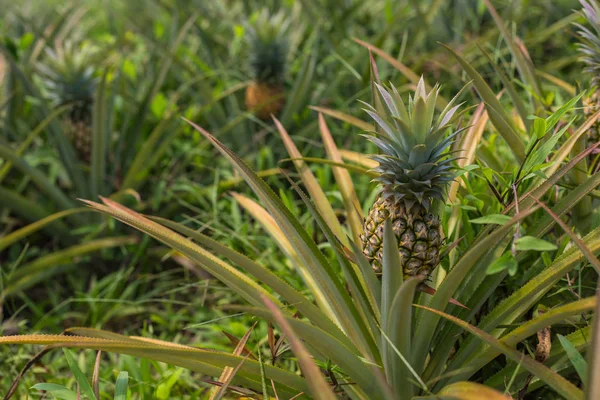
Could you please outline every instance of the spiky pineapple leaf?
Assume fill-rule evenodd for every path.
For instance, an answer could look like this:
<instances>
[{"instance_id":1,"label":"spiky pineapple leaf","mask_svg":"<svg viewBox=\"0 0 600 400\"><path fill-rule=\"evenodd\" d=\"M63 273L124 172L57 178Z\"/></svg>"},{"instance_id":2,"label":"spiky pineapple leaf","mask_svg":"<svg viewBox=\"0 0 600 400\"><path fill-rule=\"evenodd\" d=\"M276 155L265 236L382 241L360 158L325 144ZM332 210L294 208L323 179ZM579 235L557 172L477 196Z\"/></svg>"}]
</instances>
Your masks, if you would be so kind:
<instances>
[{"instance_id":1,"label":"spiky pineapple leaf","mask_svg":"<svg viewBox=\"0 0 600 400\"><path fill-rule=\"evenodd\" d=\"M543 381L561 395L570 400L579 400L583 399L583 394L581 390L561 376L544 365L516 350L508 346L484 331L468 323L446 313L425 306L415 305L418 307L440 316L458 325L479 339L501 352L507 357L514 361L519 363L527 370Z\"/></svg>"}]
</instances>

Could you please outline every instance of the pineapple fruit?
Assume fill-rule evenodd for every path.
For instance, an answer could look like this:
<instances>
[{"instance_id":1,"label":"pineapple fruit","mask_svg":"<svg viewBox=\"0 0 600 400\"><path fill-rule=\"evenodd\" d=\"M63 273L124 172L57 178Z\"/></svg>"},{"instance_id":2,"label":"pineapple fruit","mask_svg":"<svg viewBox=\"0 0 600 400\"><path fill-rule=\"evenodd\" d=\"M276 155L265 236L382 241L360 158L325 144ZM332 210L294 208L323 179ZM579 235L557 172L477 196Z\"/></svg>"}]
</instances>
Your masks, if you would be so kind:
<instances>
[{"instance_id":1,"label":"pineapple fruit","mask_svg":"<svg viewBox=\"0 0 600 400\"><path fill-rule=\"evenodd\" d=\"M363 252L377 274L382 272L383 232L386 219L390 218L399 248L403 277L417 276L428 277L438 264L443 237L440 218L436 210L445 199L447 184L454 179L453 159L446 150L452 145L458 131L446 136L453 121L453 117L459 106L448 106L434 121L436 103L439 89L437 85L427 94L422 77L407 107L394 87L390 89L377 85L383 111L379 111L368 104L365 111L374 119L378 131L369 137L382 152L372 158L380 164L374 169L378 174L377 180L382 188L364 223L361 239Z\"/></svg>"},{"instance_id":2,"label":"pineapple fruit","mask_svg":"<svg viewBox=\"0 0 600 400\"><path fill-rule=\"evenodd\" d=\"M590 96L584 99L584 113L586 119L596 112L600 109L600 10L600 5L597 0L580 0L582 7L582 13L587 23L592 29L578 24L579 48L582 56L581 61L586 65L584 72L588 73L591 80L591 84L595 89L594 93ZM598 119L590 129L588 137L590 145L596 143L600 140L600 120Z\"/></svg>"},{"instance_id":3,"label":"pineapple fruit","mask_svg":"<svg viewBox=\"0 0 600 400\"><path fill-rule=\"evenodd\" d=\"M69 105L69 110L64 113L62 121L64 132L74 147L80 160L89 163L91 157L92 135L92 113L96 81L94 68L90 66L89 53L85 48L78 48L70 42L63 44L57 44L55 50L48 49L46 58L44 63L38 66L46 91L56 107Z\"/></svg>"},{"instance_id":4,"label":"pineapple fruit","mask_svg":"<svg viewBox=\"0 0 600 400\"><path fill-rule=\"evenodd\" d=\"M271 114L277 115L285 105L284 90L284 77L286 68L288 45L286 34L289 24L282 13L270 16L265 9L248 29L248 34L250 49L250 68L252 76L252 81L245 91L245 102L247 110L254 110L260 119L269 119Z\"/></svg>"}]
</instances>

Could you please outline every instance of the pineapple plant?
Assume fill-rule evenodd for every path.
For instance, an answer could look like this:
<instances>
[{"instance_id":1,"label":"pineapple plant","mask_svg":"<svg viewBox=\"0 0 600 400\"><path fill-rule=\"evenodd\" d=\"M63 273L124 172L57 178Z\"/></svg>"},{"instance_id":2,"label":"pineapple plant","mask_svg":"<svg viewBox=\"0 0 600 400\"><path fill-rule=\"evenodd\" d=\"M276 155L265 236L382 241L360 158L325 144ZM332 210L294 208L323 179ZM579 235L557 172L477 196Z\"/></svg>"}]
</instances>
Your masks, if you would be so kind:
<instances>
[{"instance_id":1,"label":"pineapple plant","mask_svg":"<svg viewBox=\"0 0 600 400\"><path fill-rule=\"evenodd\" d=\"M245 96L245 103L248 110L255 110L259 118L268 119L271 114L277 115L285 105L284 90L284 82L288 50L288 42L286 34L290 23L281 12L271 16L267 10L263 10L252 24L247 27L250 50L249 65L252 81L246 89Z\"/></svg>"},{"instance_id":2,"label":"pineapple plant","mask_svg":"<svg viewBox=\"0 0 600 400\"><path fill-rule=\"evenodd\" d=\"M586 65L584 70L590 77L590 82L594 90L590 96L584 99L584 114L586 119L596 112L600 109L600 91L598 90L600 86L600 4L595 0L579 0L583 8L581 13L591 29L582 25L578 24L579 48L581 55L581 61ZM600 119L590 128L588 137L590 144L600 141Z\"/></svg>"},{"instance_id":3,"label":"pineapple plant","mask_svg":"<svg viewBox=\"0 0 600 400\"><path fill-rule=\"evenodd\" d=\"M383 234L386 219L390 219L398 243L404 277L419 276L426 278L438 264L443 236L437 202L444 201L447 184L454 179L453 159L446 150L451 146L458 131L446 136L458 106L445 110L434 121L435 107L439 89L437 85L428 93L425 88L422 77L413 96L409 97L408 109L395 87L388 90L380 85L376 86L385 108L381 111L368 104L366 111L376 123L379 131L369 137L382 152L372 158L380 164L375 169L381 190L364 221L361 239L363 252L377 274L382 272Z\"/></svg>"},{"instance_id":4,"label":"pineapple plant","mask_svg":"<svg viewBox=\"0 0 600 400\"><path fill-rule=\"evenodd\" d=\"M64 132L74 147L80 160L89 163L91 157L92 135L92 113L96 80L94 67L90 65L90 52L88 48L77 46L71 42L57 45L55 49L47 49L45 63L38 65L38 70L42 79L44 87L55 107L68 105L69 109L64 115L62 122Z\"/></svg>"}]
</instances>

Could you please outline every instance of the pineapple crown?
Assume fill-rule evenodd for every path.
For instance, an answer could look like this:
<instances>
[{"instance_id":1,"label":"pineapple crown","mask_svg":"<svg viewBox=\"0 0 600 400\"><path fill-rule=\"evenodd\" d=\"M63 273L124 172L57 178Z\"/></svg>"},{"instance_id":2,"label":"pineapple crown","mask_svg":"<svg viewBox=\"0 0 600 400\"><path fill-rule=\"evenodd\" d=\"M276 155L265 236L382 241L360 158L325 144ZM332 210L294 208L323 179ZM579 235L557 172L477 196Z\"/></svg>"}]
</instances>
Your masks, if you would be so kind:
<instances>
[{"instance_id":1,"label":"pineapple crown","mask_svg":"<svg viewBox=\"0 0 600 400\"><path fill-rule=\"evenodd\" d=\"M447 184L455 178L453 162L456 158L449 157L450 153L446 151L454 142L460 130L447 135L447 131L453 121L455 114L461 104L453 106L457 95L436 118L434 123L435 107L439 90L438 84L427 93L422 76L412 97L410 95L407 108L396 88L387 89L379 84L375 84L378 93L375 94L381 105L381 111L368 104L365 110L373 119L377 126L377 132L370 132L369 139L380 149L381 154L371 157L380 164L374 170L379 176L374 179L382 185L383 197L393 196L396 200L403 200L406 207L421 206L428 210L434 200L443 200Z\"/></svg>"},{"instance_id":2,"label":"pineapple crown","mask_svg":"<svg viewBox=\"0 0 600 400\"><path fill-rule=\"evenodd\" d=\"M251 48L249 60L252 73L254 79L259 82L275 85L279 85L283 84L286 67L286 62L288 51L287 31L289 27L289 21L281 11L271 16L265 8L247 27L248 35L248 40Z\"/></svg>"},{"instance_id":3,"label":"pineapple crown","mask_svg":"<svg viewBox=\"0 0 600 400\"><path fill-rule=\"evenodd\" d=\"M57 44L55 49L46 49L46 58L44 62L37 65L37 69L44 82L47 91L49 96L57 105L61 105L69 103L77 103L87 105L92 103L96 85L95 68L90 65L91 51L90 47L76 47L71 41L64 44Z\"/></svg>"},{"instance_id":4,"label":"pineapple crown","mask_svg":"<svg viewBox=\"0 0 600 400\"><path fill-rule=\"evenodd\" d=\"M592 76L592 86L600 86L600 6L596 0L580 0L582 7L581 14L592 29L590 29L580 24L575 24L578 28L578 34L580 41L578 45L581 56L580 60L587 65L584 71Z\"/></svg>"}]
</instances>

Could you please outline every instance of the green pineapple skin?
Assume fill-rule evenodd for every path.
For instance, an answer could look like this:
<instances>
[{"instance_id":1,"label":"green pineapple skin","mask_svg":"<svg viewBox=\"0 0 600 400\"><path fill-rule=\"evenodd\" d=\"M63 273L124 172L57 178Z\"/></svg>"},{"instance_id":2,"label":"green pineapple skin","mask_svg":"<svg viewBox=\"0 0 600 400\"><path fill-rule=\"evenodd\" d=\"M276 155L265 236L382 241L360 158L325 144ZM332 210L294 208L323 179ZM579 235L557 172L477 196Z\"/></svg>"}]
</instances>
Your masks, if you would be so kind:
<instances>
[{"instance_id":1,"label":"green pineapple skin","mask_svg":"<svg viewBox=\"0 0 600 400\"><path fill-rule=\"evenodd\" d=\"M409 210L403 201L397 200L392 196L385 196L381 193L378 197L364 221L363 234L361 238L363 246L363 252L377 274L381 274L382 270L383 244L383 231L386 219L391 219L392 226L398 245L400 256L402 272L405 279L412 276L420 276L425 277L429 276L439 263L439 257L443 234L438 216L428 211L420 205L415 205Z\"/></svg>"}]
</instances>

